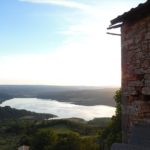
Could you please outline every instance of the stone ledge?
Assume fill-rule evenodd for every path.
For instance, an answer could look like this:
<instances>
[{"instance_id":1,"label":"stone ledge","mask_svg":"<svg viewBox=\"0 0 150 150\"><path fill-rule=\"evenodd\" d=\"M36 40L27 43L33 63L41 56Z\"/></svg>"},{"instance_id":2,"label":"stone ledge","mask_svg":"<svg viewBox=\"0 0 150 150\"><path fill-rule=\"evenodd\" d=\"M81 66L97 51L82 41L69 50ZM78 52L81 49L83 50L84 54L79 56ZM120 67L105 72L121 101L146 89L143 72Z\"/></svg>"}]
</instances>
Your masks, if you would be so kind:
<instances>
[{"instance_id":1,"label":"stone ledge","mask_svg":"<svg viewBox=\"0 0 150 150\"><path fill-rule=\"evenodd\" d=\"M134 145L124 144L118 143L114 143L111 148L111 150L150 150L150 147L143 147Z\"/></svg>"}]
</instances>

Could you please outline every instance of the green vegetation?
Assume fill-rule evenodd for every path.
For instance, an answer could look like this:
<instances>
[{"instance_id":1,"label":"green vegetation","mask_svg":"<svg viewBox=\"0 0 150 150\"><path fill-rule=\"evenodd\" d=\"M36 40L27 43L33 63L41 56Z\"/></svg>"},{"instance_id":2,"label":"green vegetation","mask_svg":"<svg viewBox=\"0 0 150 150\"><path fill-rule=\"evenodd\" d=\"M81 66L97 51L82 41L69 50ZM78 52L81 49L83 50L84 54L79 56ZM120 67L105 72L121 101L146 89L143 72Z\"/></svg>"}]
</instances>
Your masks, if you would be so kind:
<instances>
[{"instance_id":1,"label":"green vegetation","mask_svg":"<svg viewBox=\"0 0 150 150\"><path fill-rule=\"evenodd\" d=\"M31 150L110 150L111 144L117 142L121 142L121 108L120 104L121 98L121 92L119 89L114 97L116 104L116 115L111 118L96 118L90 121L86 121L82 119L78 118L62 119L57 120L53 119L49 120L45 119L54 116L50 114L38 114L30 112L23 110L19 110L13 109L9 107L0 107L0 150L16 150L19 146L24 145L29 145Z\"/></svg>"},{"instance_id":2,"label":"green vegetation","mask_svg":"<svg viewBox=\"0 0 150 150\"><path fill-rule=\"evenodd\" d=\"M99 137L100 143L100 150L110 150L111 145L114 143L120 143L121 141L121 136L122 138L121 131L121 90L118 90L115 95L114 97L116 104L116 115L112 117L111 122L107 127L102 130Z\"/></svg>"},{"instance_id":3,"label":"green vegetation","mask_svg":"<svg viewBox=\"0 0 150 150\"><path fill-rule=\"evenodd\" d=\"M102 129L102 127L95 125L89 125L89 123L80 119L74 118L71 119L50 120L26 119L10 119L4 120L0 122L0 150L11 150L9 149L15 150L21 145L25 144L30 146L32 150L36 149L45 150L71 150L69 149L76 150L98 150L99 146L98 141L98 134ZM104 122L103 120L102 118L102 122Z\"/></svg>"},{"instance_id":4,"label":"green vegetation","mask_svg":"<svg viewBox=\"0 0 150 150\"><path fill-rule=\"evenodd\" d=\"M88 124L102 127L106 127L111 121L111 118L96 118L94 119L89 121Z\"/></svg>"},{"instance_id":5,"label":"green vegetation","mask_svg":"<svg viewBox=\"0 0 150 150\"><path fill-rule=\"evenodd\" d=\"M20 118L25 119L46 119L56 117L55 115L49 114L36 113L29 111L23 110L19 110L12 108L8 106L4 106L6 107L0 107L0 121L1 119L0 123L2 120L11 119L20 119L18 118L22 119Z\"/></svg>"}]
</instances>

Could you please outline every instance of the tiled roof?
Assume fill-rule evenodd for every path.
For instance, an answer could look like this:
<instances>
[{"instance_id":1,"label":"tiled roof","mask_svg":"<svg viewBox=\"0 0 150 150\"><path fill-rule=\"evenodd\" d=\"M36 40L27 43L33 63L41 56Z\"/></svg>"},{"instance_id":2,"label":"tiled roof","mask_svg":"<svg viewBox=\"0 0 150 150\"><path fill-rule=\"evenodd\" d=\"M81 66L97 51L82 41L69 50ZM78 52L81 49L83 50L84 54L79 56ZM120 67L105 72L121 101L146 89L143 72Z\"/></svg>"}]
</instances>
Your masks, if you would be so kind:
<instances>
[{"instance_id":1,"label":"tiled roof","mask_svg":"<svg viewBox=\"0 0 150 150\"><path fill-rule=\"evenodd\" d=\"M122 23L126 21L132 21L143 18L144 17L150 14L150 0L147 0L145 3L141 4L140 4L135 8L130 9L128 12L126 12L123 14L112 20L111 21L110 29L111 27L112 29L114 25L120 23ZM116 26L119 27L119 26L120 25Z\"/></svg>"}]
</instances>

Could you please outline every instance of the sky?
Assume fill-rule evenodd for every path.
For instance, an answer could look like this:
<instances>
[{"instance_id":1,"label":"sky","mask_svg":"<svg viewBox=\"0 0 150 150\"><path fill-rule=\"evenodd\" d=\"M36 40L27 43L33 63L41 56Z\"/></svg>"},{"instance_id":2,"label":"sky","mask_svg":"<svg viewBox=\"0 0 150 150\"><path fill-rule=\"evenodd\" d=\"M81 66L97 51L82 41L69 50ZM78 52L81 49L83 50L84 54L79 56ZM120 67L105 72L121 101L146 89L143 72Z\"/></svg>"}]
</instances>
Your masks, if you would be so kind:
<instances>
[{"instance_id":1,"label":"sky","mask_svg":"<svg viewBox=\"0 0 150 150\"><path fill-rule=\"evenodd\" d=\"M102 0L27 0L1 0L0 3L0 75L0 84L13 84L58 85L73 85L96 86L120 86L121 80L121 60L120 55L121 52L120 37L106 34L107 28L110 24L110 20L111 20L141 3L145 3L145 0ZM120 33L120 29L109 31L111 32Z\"/></svg>"}]
</instances>

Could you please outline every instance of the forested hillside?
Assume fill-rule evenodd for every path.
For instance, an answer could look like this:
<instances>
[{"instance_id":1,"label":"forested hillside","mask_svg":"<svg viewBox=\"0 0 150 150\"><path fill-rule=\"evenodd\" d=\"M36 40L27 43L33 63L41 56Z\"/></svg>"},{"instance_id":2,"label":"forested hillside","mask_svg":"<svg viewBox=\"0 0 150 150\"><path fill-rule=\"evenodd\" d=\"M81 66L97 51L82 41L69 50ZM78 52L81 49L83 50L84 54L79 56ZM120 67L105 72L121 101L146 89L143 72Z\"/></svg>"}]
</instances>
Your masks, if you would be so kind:
<instances>
[{"instance_id":1,"label":"forested hillside","mask_svg":"<svg viewBox=\"0 0 150 150\"><path fill-rule=\"evenodd\" d=\"M22 145L29 145L31 150L38 150L36 149L45 150L110 150L111 144L115 142L121 142L121 109L120 104L121 94L119 90L115 96L116 106L117 108L116 115L111 118L96 118L92 120L88 121L79 118L75 118L55 120L56 119L47 120L47 118L53 115L49 114L38 114L22 110L18 110L7 107L0 108L1 119L0 120L0 150L15 150Z\"/></svg>"},{"instance_id":2,"label":"forested hillside","mask_svg":"<svg viewBox=\"0 0 150 150\"><path fill-rule=\"evenodd\" d=\"M8 85L2 86L1 84L0 89L0 102L1 102L8 99L15 98L34 98L51 99L60 101L69 102L76 104L83 105L102 105L115 106L115 101L113 100L113 96L116 90L116 88L111 88L91 87L78 87L54 86L25 86L17 85L19 86L12 85Z\"/></svg>"},{"instance_id":3,"label":"forested hillside","mask_svg":"<svg viewBox=\"0 0 150 150\"><path fill-rule=\"evenodd\" d=\"M24 119L22 118L27 119L47 119L52 118L57 116L50 114L35 113L30 111L23 110L19 110L12 108L8 106L4 106L6 107L0 107L0 122L8 119L22 119L20 118Z\"/></svg>"},{"instance_id":4,"label":"forested hillside","mask_svg":"<svg viewBox=\"0 0 150 150\"><path fill-rule=\"evenodd\" d=\"M55 120L45 120L45 117L49 117L47 116L49 115L37 114L31 112L27 112L22 110L18 110L12 109L8 107L3 107L5 108L1 108L1 112L0 113L4 120L0 120L0 150L15 150L20 146L25 144L30 146L31 150L38 150L36 149L45 150L81 150L98 150L99 146L97 142L98 142L98 135L103 128L109 123L110 123L110 118L101 118L91 121L88 122L82 119L76 118L65 119ZM26 115L31 116L35 115L34 119L33 117L26 117Z\"/></svg>"}]
</instances>

